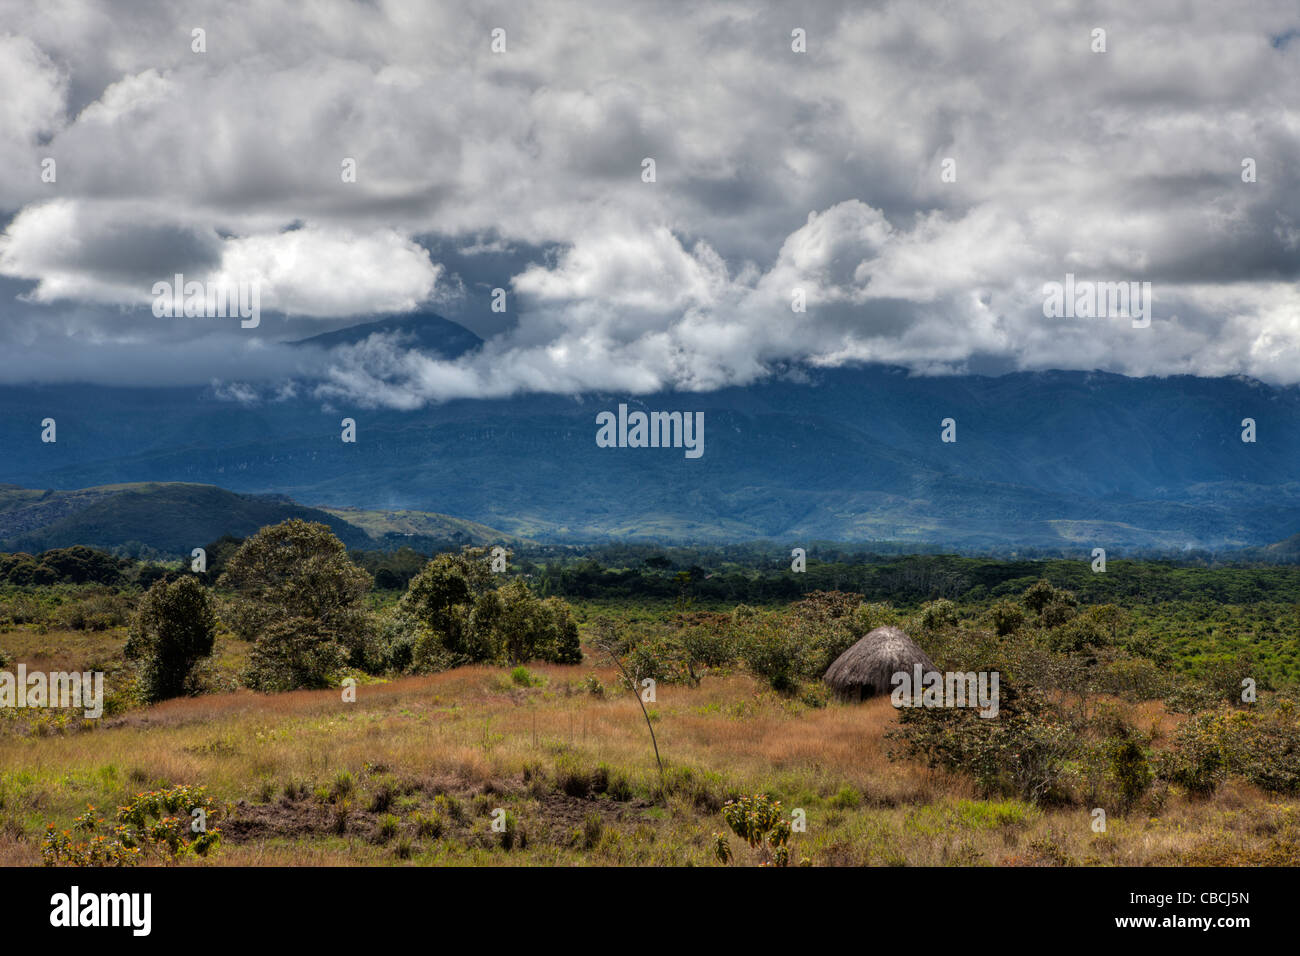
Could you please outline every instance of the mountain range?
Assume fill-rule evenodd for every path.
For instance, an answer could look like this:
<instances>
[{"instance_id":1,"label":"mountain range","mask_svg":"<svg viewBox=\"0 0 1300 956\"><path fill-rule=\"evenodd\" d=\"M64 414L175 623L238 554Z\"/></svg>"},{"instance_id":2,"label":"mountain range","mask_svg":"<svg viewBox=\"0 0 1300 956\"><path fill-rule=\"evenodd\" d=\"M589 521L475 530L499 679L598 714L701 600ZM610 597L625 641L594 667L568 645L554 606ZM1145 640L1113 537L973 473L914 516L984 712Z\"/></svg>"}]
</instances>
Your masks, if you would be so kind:
<instances>
[{"instance_id":1,"label":"mountain range","mask_svg":"<svg viewBox=\"0 0 1300 956\"><path fill-rule=\"evenodd\" d=\"M278 507L318 509L373 541L416 533L386 518L366 532L360 513L435 515L433 530L481 541L496 535L571 542L622 539L704 543L754 539L910 542L996 552L1028 548L1147 550L1221 549L1266 546L1300 532L1300 390L1241 378L1134 378L1099 372L1020 372L997 376L919 376L894 367L869 365L831 369L798 368L755 384L704 393L542 395L449 401L410 411L348 406L314 397L308 381L287 398L233 401L217 388L130 388L93 385L0 386L0 481L30 490L87 489L141 482L211 485L238 495L280 496ZM632 411L703 412L704 455L692 460L679 448L597 447L597 414ZM436 315L383 319L304 340L303 347L343 348L377 332L395 335L410 347L453 358L480 346L473 333ZM41 421L57 420L57 442L41 442ZM356 443L341 441L342 418L356 419ZM36 531L0 525L0 543ZM120 493L95 505L112 511L129 505ZM1244 418L1255 420L1256 441L1242 441ZM954 419L956 441L941 440L944 419ZM247 504L236 512L258 521L256 508Z\"/></svg>"}]
</instances>

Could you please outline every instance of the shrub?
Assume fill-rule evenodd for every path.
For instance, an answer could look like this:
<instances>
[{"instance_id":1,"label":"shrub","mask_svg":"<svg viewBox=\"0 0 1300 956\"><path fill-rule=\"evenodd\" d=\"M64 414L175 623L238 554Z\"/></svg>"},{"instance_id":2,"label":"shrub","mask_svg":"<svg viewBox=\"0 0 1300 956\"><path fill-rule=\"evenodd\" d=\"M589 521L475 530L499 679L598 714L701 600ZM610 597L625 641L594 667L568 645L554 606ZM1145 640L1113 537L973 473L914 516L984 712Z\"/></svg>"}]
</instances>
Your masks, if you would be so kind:
<instances>
[{"instance_id":1,"label":"shrub","mask_svg":"<svg viewBox=\"0 0 1300 956\"><path fill-rule=\"evenodd\" d=\"M1234 657L1212 661L1206 682L1207 690L1219 701L1224 701L1238 706L1242 704L1243 682L1248 678L1258 678L1260 669L1257 661L1251 653L1243 651Z\"/></svg>"},{"instance_id":2,"label":"shrub","mask_svg":"<svg viewBox=\"0 0 1300 956\"><path fill-rule=\"evenodd\" d=\"M723 817L730 830L759 852L765 865L784 867L788 865L789 855L788 841L791 834L791 823L786 819L781 802L771 800L765 793L731 799L722 808ZM715 843L715 852L722 863L730 860L730 849L727 845L724 853Z\"/></svg>"},{"instance_id":3,"label":"shrub","mask_svg":"<svg viewBox=\"0 0 1300 956\"><path fill-rule=\"evenodd\" d=\"M1203 713L1192 716L1180 726L1174 737L1174 749L1160 753L1158 760L1158 773L1163 779L1182 787L1190 794L1203 797L1211 795L1217 788L1226 774L1228 764L1224 746L1224 715L1217 713Z\"/></svg>"},{"instance_id":4,"label":"shrub","mask_svg":"<svg viewBox=\"0 0 1300 956\"><path fill-rule=\"evenodd\" d=\"M146 699L156 701L195 691L193 680L196 666L213 652L216 621L210 591L191 577L182 577L171 583L159 580L144 596L132 626L125 648L125 657L141 662L142 682Z\"/></svg>"},{"instance_id":5,"label":"shrub","mask_svg":"<svg viewBox=\"0 0 1300 956\"><path fill-rule=\"evenodd\" d=\"M1020 606L1009 600L1001 600L991 608L990 614L995 631L998 636L1005 636L1018 630L1024 624L1024 611Z\"/></svg>"},{"instance_id":6,"label":"shrub","mask_svg":"<svg viewBox=\"0 0 1300 956\"><path fill-rule=\"evenodd\" d=\"M1025 607L1036 613L1041 614L1044 608L1058 597L1059 591L1045 579L1041 579L1026 590L1022 596L1022 601Z\"/></svg>"},{"instance_id":7,"label":"shrub","mask_svg":"<svg viewBox=\"0 0 1300 956\"><path fill-rule=\"evenodd\" d=\"M1106 642L1106 635L1096 623L1084 617L1073 617L1073 611L1063 604L1053 603L1046 608L1043 614L1044 624L1053 629L1046 632L1044 639L1047 646L1055 652L1065 654L1076 653L1103 646Z\"/></svg>"},{"instance_id":8,"label":"shrub","mask_svg":"<svg viewBox=\"0 0 1300 956\"><path fill-rule=\"evenodd\" d=\"M1058 627L1072 620L1076 613L1076 604L1073 597L1067 598L1056 598L1043 607L1040 613L1040 618L1044 626L1051 628Z\"/></svg>"},{"instance_id":9,"label":"shrub","mask_svg":"<svg viewBox=\"0 0 1300 956\"><path fill-rule=\"evenodd\" d=\"M52 823L48 824L41 849L45 865L96 866L129 866L148 858L170 863L183 857L204 856L220 844L220 829L210 824L220 813L202 787L177 786L138 794L126 805L119 808L116 825L111 832L103 832L105 820L97 815L93 806L77 818L72 829L59 831ZM196 833L193 825L201 820L204 826Z\"/></svg>"},{"instance_id":10,"label":"shrub","mask_svg":"<svg viewBox=\"0 0 1300 956\"><path fill-rule=\"evenodd\" d=\"M797 689L799 682L805 671L805 654L806 646L794 632L782 622L766 618L750 622L741 647L741 656L749 670L768 683L773 689L783 693L790 693Z\"/></svg>"},{"instance_id":11,"label":"shrub","mask_svg":"<svg viewBox=\"0 0 1300 956\"><path fill-rule=\"evenodd\" d=\"M920 620L922 628L927 631L936 631L957 625L958 617L956 607L952 601L945 599L941 599L927 603L923 608Z\"/></svg>"},{"instance_id":12,"label":"shrub","mask_svg":"<svg viewBox=\"0 0 1300 956\"><path fill-rule=\"evenodd\" d=\"M1196 714L1183 723L1175 737L1175 749L1162 755L1159 772L1162 777L1201 797L1211 795L1227 774L1236 775L1269 792L1292 794L1300 792L1300 727L1294 705L1288 702L1270 711L1221 711Z\"/></svg>"},{"instance_id":13,"label":"shrub","mask_svg":"<svg viewBox=\"0 0 1300 956\"><path fill-rule=\"evenodd\" d=\"M1121 658L1105 662L1097 677L1097 689L1103 693L1111 693L1133 700L1149 700L1163 697L1170 692L1172 682L1168 673L1153 661L1145 658Z\"/></svg>"},{"instance_id":14,"label":"shrub","mask_svg":"<svg viewBox=\"0 0 1300 956\"><path fill-rule=\"evenodd\" d=\"M1138 736L1129 727L1124 727L1117 736L1108 740L1109 770L1118 788L1121 811L1127 812L1147 793L1154 779L1154 773L1148 761L1146 750Z\"/></svg>"},{"instance_id":15,"label":"shrub","mask_svg":"<svg viewBox=\"0 0 1300 956\"><path fill-rule=\"evenodd\" d=\"M639 692L645 679L652 679L659 683L681 683L689 679L683 647L671 640L663 637L651 637L640 641L629 649L624 660L624 666L635 685L633 689Z\"/></svg>"},{"instance_id":16,"label":"shrub","mask_svg":"<svg viewBox=\"0 0 1300 956\"><path fill-rule=\"evenodd\" d=\"M1043 696L1030 688L1018 693L1008 682L1000 686L999 716L994 719L981 718L974 708L904 708L899 711L899 728L886 736L902 745L890 751L890 758L910 757L924 760L931 767L973 774L979 787L988 795L1001 794L1016 795L1029 802L1042 805L1064 802L1068 798L1065 786L1066 764L1079 750L1079 731Z\"/></svg>"},{"instance_id":17,"label":"shrub","mask_svg":"<svg viewBox=\"0 0 1300 956\"><path fill-rule=\"evenodd\" d=\"M838 809L856 809L862 803L862 794L854 788L845 785L827 801L830 807Z\"/></svg>"}]
</instances>

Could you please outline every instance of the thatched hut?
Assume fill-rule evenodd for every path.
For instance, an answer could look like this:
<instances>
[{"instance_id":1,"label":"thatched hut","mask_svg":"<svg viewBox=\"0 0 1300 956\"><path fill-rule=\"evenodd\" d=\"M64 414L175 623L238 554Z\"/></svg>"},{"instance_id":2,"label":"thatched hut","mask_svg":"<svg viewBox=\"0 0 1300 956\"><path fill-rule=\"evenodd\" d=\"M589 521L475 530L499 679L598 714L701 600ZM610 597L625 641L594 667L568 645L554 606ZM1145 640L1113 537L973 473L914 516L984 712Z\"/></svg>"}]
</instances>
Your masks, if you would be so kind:
<instances>
[{"instance_id":1,"label":"thatched hut","mask_svg":"<svg viewBox=\"0 0 1300 956\"><path fill-rule=\"evenodd\" d=\"M898 627L882 626L873 630L849 648L830 665L823 679L839 697L849 700L863 700L878 694L890 694L894 687L892 676L901 670L912 676L918 663L923 673L939 670L920 647Z\"/></svg>"}]
</instances>

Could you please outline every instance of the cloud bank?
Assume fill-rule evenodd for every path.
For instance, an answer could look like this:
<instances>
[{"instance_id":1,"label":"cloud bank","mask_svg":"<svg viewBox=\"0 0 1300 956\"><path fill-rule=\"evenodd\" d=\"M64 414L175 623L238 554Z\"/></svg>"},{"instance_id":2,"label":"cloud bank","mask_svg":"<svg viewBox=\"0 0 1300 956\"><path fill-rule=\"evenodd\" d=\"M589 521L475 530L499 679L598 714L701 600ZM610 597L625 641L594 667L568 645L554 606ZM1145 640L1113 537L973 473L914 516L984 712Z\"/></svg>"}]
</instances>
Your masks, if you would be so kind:
<instances>
[{"instance_id":1,"label":"cloud bank","mask_svg":"<svg viewBox=\"0 0 1300 956\"><path fill-rule=\"evenodd\" d=\"M1244 374L1283 384L1300 382L1300 218L1300 16L1289 2L1195 10L1177 2L1032 5L978 1L933 11L908 3L725 4L690 7L672 3L499 5L198 3L176 6L70 1L50 7L1 0L0 207L8 221L0 240L0 380L262 381L269 390L298 375L319 379L319 393L405 408L448 398L529 392L704 390L751 382L794 364L897 363L927 375L989 369L1096 368L1129 374ZM455 362L440 361L384 337L312 359L275 344L365 315L436 309L486 336L484 348ZM176 274L226 285L256 279L270 320L251 333L218 321L155 320L148 310L153 283ZM1046 319L1043 286L1068 274L1101 282L1151 282L1152 325L1136 330L1125 317ZM510 322L491 311L493 288L505 289ZM654 159L655 182L643 181L644 159Z\"/></svg>"}]
</instances>

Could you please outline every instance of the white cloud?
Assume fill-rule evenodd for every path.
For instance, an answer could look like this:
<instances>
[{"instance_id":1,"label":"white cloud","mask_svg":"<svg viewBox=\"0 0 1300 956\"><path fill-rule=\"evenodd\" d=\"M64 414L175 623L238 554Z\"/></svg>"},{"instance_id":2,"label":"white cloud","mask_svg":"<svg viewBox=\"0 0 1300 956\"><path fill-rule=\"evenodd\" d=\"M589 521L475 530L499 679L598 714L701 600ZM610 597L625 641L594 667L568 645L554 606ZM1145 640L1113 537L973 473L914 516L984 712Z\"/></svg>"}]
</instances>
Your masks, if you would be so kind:
<instances>
[{"instance_id":1,"label":"white cloud","mask_svg":"<svg viewBox=\"0 0 1300 956\"><path fill-rule=\"evenodd\" d=\"M264 309L321 318L428 307L463 290L412 238L456 239L467 252L556 247L543 261L520 261L490 284L510 289L520 326L454 366L379 346L348 355L327 387L403 401L527 390L706 388L749 381L786 362L891 361L933 373L990 357L1009 367L1095 367L1134 373L1250 374L1285 383L1300 380L1295 282L1300 275L1300 110L1300 40L1280 40L1294 25L1294 4L1274 0L1231 9L1177 3L1030 6L993 0L932 11L912 4L704 5L552 3L537 7L469 10L391 2L165 7L64 0L55 18L14 0L0 0L0 80L4 80L0 160L19 173L0 180L0 206L17 214L0 241L0 274L34 282L29 300L55 310L72 303L106 307L88 344L118 335L117 306L140 306L153 279L181 262L215 281L262 280ZM1122 322L1052 323L1041 316L1041 286L1069 272L1104 281L1151 280L1158 300L1152 328L1134 331ZM58 185L39 183L39 159L48 153L59 161ZM494 56L488 42L493 26L507 29L508 53ZM808 30L808 53L790 52L791 26ZM1107 27L1108 53L1089 52L1091 29ZM208 54L190 52L193 26L207 29ZM790 313L793 287L807 291L809 312ZM1259 182L1241 182L1240 161L1256 159ZM640 181L643 157L656 158L658 182ZM357 159L357 183L340 181L343 158ZM943 159L956 159L957 182L940 181Z\"/></svg>"}]
</instances>

